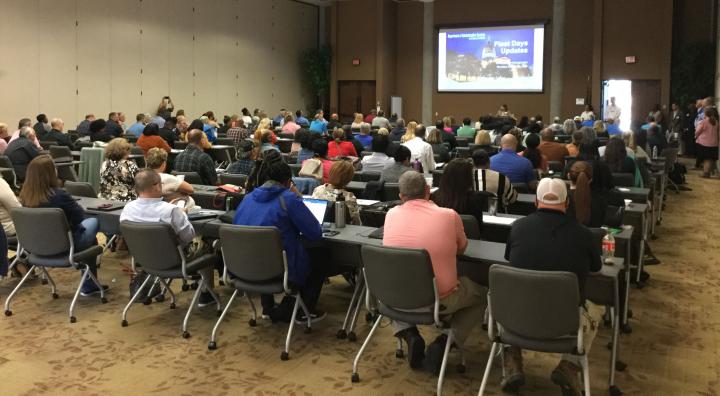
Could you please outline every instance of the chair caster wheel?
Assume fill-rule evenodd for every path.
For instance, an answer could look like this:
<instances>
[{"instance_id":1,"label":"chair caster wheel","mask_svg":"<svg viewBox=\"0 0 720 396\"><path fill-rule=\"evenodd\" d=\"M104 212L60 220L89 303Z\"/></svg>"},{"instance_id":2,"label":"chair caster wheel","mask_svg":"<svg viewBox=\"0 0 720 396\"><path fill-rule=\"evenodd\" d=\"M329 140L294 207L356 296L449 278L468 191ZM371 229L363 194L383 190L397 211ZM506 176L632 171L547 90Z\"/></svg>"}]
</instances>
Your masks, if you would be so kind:
<instances>
[{"instance_id":1,"label":"chair caster wheel","mask_svg":"<svg viewBox=\"0 0 720 396\"><path fill-rule=\"evenodd\" d=\"M128 325L128 321L126 320L122 320L121 325L121 327L127 327Z\"/></svg>"},{"instance_id":2,"label":"chair caster wheel","mask_svg":"<svg viewBox=\"0 0 720 396\"><path fill-rule=\"evenodd\" d=\"M76 323L77 320L75 316L71 316L70 319L70 323Z\"/></svg>"},{"instance_id":3,"label":"chair caster wheel","mask_svg":"<svg viewBox=\"0 0 720 396\"><path fill-rule=\"evenodd\" d=\"M152 299L148 298L147 298L143 300L143 305L150 305L152 303Z\"/></svg>"},{"instance_id":4,"label":"chair caster wheel","mask_svg":"<svg viewBox=\"0 0 720 396\"><path fill-rule=\"evenodd\" d=\"M395 353L396 358L400 359L404 358L404 351L401 349L397 349Z\"/></svg>"},{"instance_id":5,"label":"chair caster wheel","mask_svg":"<svg viewBox=\"0 0 720 396\"><path fill-rule=\"evenodd\" d=\"M360 382L360 378L358 373L353 373L351 377L351 381L352 383L356 383Z\"/></svg>"},{"instance_id":6,"label":"chair caster wheel","mask_svg":"<svg viewBox=\"0 0 720 396\"><path fill-rule=\"evenodd\" d=\"M43 278L42 280L41 278L41 283L42 285L46 285L48 284L48 280Z\"/></svg>"},{"instance_id":7,"label":"chair caster wheel","mask_svg":"<svg viewBox=\"0 0 720 396\"><path fill-rule=\"evenodd\" d=\"M615 363L615 367L616 371L623 372L627 368L627 364L619 360L618 359Z\"/></svg>"},{"instance_id":8,"label":"chair caster wheel","mask_svg":"<svg viewBox=\"0 0 720 396\"><path fill-rule=\"evenodd\" d=\"M312 332L312 328L310 327L305 327L304 332L306 334L310 334Z\"/></svg>"},{"instance_id":9,"label":"chair caster wheel","mask_svg":"<svg viewBox=\"0 0 720 396\"><path fill-rule=\"evenodd\" d=\"M456 368L457 372L462 374L466 372L466 366L463 364L458 364Z\"/></svg>"},{"instance_id":10,"label":"chair caster wheel","mask_svg":"<svg viewBox=\"0 0 720 396\"><path fill-rule=\"evenodd\" d=\"M609 395L612 396L620 396L624 393L615 385L612 385L609 389Z\"/></svg>"},{"instance_id":11,"label":"chair caster wheel","mask_svg":"<svg viewBox=\"0 0 720 396\"><path fill-rule=\"evenodd\" d=\"M12 311L10 310L5 310L4 312L5 316L12 316Z\"/></svg>"},{"instance_id":12,"label":"chair caster wheel","mask_svg":"<svg viewBox=\"0 0 720 396\"><path fill-rule=\"evenodd\" d=\"M375 318L374 318L373 314L368 312L365 316L365 319L367 323L373 323Z\"/></svg>"},{"instance_id":13,"label":"chair caster wheel","mask_svg":"<svg viewBox=\"0 0 720 396\"><path fill-rule=\"evenodd\" d=\"M212 341L210 343L209 341L208 348L210 350L215 350L217 349L217 345L216 342Z\"/></svg>"},{"instance_id":14,"label":"chair caster wheel","mask_svg":"<svg viewBox=\"0 0 720 396\"><path fill-rule=\"evenodd\" d=\"M633 333L632 332L632 328L629 323L628 324L622 325L621 328L622 333L627 334Z\"/></svg>"},{"instance_id":15,"label":"chair caster wheel","mask_svg":"<svg viewBox=\"0 0 720 396\"><path fill-rule=\"evenodd\" d=\"M176 308L176 304L175 303L171 303L169 306L170 309L174 309Z\"/></svg>"},{"instance_id":16,"label":"chair caster wheel","mask_svg":"<svg viewBox=\"0 0 720 396\"><path fill-rule=\"evenodd\" d=\"M165 300L165 296L162 294L157 296L156 295L155 300L157 302L164 302Z\"/></svg>"},{"instance_id":17,"label":"chair caster wheel","mask_svg":"<svg viewBox=\"0 0 720 396\"><path fill-rule=\"evenodd\" d=\"M199 285L196 281L196 283L191 284L191 286L190 286L192 290L196 290L199 286Z\"/></svg>"},{"instance_id":18,"label":"chair caster wheel","mask_svg":"<svg viewBox=\"0 0 720 396\"><path fill-rule=\"evenodd\" d=\"M104 304L106 304L108 302L107 298L103 297L101 299L101 303Z\"/></svg>"},{"instance_id":19,"label":"chair caster wheel","mask_svg":"<svg viewBox=\"0 0 720 396\"><path fill-rule=\"evenodd\" d=\"M289 359L289 355L288 352L284 351L281 354L281 360L283 361L287 361Z\"/></svg>"},{"instance_id":20,"label":"chair caster wheel","mask_svg":"<svg viewBox=\"0 0 720 396\"><path fill-rule=\"evenodd\" d=\"M353 342L357 341L357 337L355 333L354 332L350 332L349 334L348 332L347 339L352 342Z\"/></svg>"},{"instance_id":21,"label":"chair caster wheel","mask_svg":"<svg viewBox=\"0 0 720 396\"><path fill-rule=\"evenodd\" d=\"M52 293L52 298L55 299L59 298L59 295L56 293Z\"/></svg>"},{"instance_id":22,"label":"chair caster wheel","mask_svg":"<svg viewBox=\"0 0 720 396\"><path fill-rule=\"evenodd\" d=\"M190 337L190 333L187 331L183 331L182 336L182 337L186 339Z\"/></svg>"},{"instance_id":23,"label":"chair caster wheel","mask_svg":"<svg viewBox=\"0 0 720 396\"><path fill-rule=\"evenodd\" d=\"M188 284L183 284L181 288L182 291L188 291L190 288Z\"/></svg>"},{"instance_id":24,"label":"chair caster wheel","mask_svg":"<svg viewBox=\"0 0 720 396\"><path fill-rule=\"evenodd\" d=\"M248 322L249 326L251 327L255 327L257 326L257 322L256 319L250 319Z\"/></svg>"},{"instance_id":25,"label":"chair caster wheel","mask_svg":"<svg viewBox=\"0 0 720 396\"><path fill-rule=\"evenodd\" d=\"M347 338L347 334L345 330L342 329L337 332L336 337L338 339L345 339Z\"/></svg>"}]
</instances>

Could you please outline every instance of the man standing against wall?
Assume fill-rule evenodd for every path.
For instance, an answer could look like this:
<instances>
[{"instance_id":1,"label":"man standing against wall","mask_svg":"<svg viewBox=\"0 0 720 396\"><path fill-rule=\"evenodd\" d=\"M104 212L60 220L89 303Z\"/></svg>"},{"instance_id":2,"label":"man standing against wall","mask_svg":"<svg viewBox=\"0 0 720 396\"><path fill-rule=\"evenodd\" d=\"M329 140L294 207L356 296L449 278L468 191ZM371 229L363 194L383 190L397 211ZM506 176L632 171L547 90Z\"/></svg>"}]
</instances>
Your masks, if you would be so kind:
<instances>
[{"instance_id":1,"label":"man standing against wall","mask_svg":"<svg viewBox=\"0 0 720 396\"><path fill-rule=\"evenodd\" d=\"M612 119L618 124L620 124L621 108L616 105L616 100L615 96L610 98L610 103L605 109L604 120Z\"/></svg>"}]
</instances>

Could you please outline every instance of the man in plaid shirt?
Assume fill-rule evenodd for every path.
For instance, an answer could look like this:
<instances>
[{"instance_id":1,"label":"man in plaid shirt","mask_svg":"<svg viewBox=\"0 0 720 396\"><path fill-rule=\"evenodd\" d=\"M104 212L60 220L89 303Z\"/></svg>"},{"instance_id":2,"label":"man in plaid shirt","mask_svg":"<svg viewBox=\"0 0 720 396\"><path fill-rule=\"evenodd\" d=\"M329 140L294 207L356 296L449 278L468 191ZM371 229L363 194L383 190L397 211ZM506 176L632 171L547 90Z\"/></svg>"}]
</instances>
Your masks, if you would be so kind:
<instances>
[{"instance_id":1,"label":"man in plaid shirt","mask_svg":"<svg viewBox=\"0 0 720 396\"><path fill-rule=\"evenodd\" d=\"M248 130L245 126L243 119L237 119L232 126L227 132L227 137L233 139L234 145L236 149L239 148L241 142L248 138L250 134Z\"/></svg>"},{"instance_id":2,"label":"man in plaid shirt","mask_svg":"<svg viewBox=\"0 0 720 396\"><path fill-rule=\"evenodd\" d=\"M189 131L187 136L188 144L187 148L175 158L174 170L180 172L197 172L202 180L203 185L216 185L217 181L217 176L215 168L215 163L211 157L202 150L201 144L203 133L202 131L196 129Z\"/></svg>"}]
</instances>

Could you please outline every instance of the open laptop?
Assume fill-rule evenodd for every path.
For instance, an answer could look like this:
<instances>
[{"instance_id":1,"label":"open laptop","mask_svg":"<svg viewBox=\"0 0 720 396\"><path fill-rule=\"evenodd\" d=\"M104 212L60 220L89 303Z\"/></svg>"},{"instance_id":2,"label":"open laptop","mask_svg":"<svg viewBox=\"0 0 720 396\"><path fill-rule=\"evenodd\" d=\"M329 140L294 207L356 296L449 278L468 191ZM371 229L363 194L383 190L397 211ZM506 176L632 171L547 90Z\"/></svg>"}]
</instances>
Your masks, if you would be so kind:
<instances>
[{"instance_id":1,"label":"open laptop","mask_svg":"<svg viewBox=\"0 0 720 396\"><path fill-rule=\"evenodd\" d=\"M314 216L320 225L322 226L328 210L329 206L329 201L325 200L310 198L303 198L303 202L310 211Z\"/></svg>"}]
</instances>

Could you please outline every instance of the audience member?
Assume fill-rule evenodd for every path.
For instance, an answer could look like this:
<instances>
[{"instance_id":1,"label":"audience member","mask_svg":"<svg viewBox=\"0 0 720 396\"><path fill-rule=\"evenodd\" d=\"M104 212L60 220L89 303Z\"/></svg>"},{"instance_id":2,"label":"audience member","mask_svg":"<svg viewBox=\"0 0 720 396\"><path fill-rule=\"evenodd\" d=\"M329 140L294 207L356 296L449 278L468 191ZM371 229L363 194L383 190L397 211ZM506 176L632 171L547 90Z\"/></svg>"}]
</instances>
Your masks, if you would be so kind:
<instances>
[{"instance_id":1,"label":"audience member","mask_svg":"<svg viewBox=\"0 0 720 396\"><path fill-rule=\"evenodd\" d=\"M217 138L217 123L207 115L200 116L200 120L203 124L202 132L206 135L207 139L211 144L215 142ZM211 113L210 111L205 114Z\"/></svg>"},{"instance_id":2,"label":"audience member","mask_svg":"<svg viewBox=\"0 0 720 396\"><path fill-rule=\"evenodd\" d=\"M177 198L181 198L187 202L185 207L192 208L194 205L194 201L191 196L194 191L192 185L187 182L182 178L166 173L168 154L163 150L159 148L151 148L146 155L146 163L148 168L157 172L160 176L162 183L162 191L164 200L170 202Z\"/></svg>"},{"instance_id":3,"label":"audience member","mask_svg":"<svg viewBox=\"0 0 720 396\"><path fill-rule=\"evenodd\" d=\"M95 118L94 114L86 114L84 120L83 120L77 125L76 130L76 131L80 137L88 136L90 132L90 126L91 122L95 120Z\"/></svg>"},{"instance_id":4,"label":"audience member","mask_svg":"<svg viewBox=\"0 0 720 396\"><path fill-rule=\"evenodd\" d=\"M302 162L302 167L299 172L299 176L304 177L311 177L320 180L324 183L328 183L329 173L334 161L327 159L328 147L327 142L323 139L318 139L312 140L312 147L314 155L313 157Z\"/></svg>"},{"instance_id":5,"label":"audience member","mask_svg":"<svg viewBox=\"0 0 720 396\"><path fill-rule=\"evenodd\" d=\"M227 137L233 140L233 143L236 148L240 146L241 142L249 138L250 138L250 133L246 126L243 116L243 119L239 119L228 129L227 133Z\"/></svg>"},{"instance_id":6,"label":"audience member","mask_svg":"<svg viewBox=\"0 0 720 396\"><path fill-rule=\"evenodd\" d=\"M377 108L372 108L368 114L364 119L363 121L366 123L371 124L376 117L377 110L375 109Z\"/></svg>"},{"instance_id":7,"label":"audience member","mask_svg":"<svg viewBox=\"0 0 720 396\"><path fill-rule=\"evenodd\" d=\"M162 99L157 109L156 114L161 117L165 119L171 117L174 109L174 104L169 96L162 97ZM158 126L162 128L159 124Z\"/></svg>"},{"instance_id":8,"label":"audience member","mask_svg":"<svg viewBox=\"0 0 720 396\"><path fill-rule=\"evenodd\" d=\"M301 126L305 128L309 128L310 124L309 120L303 116L303 114L301 110L297 110L295 113L296 118L295 122ZM248 124L247 121L246 124ZM243 119L245 118L244 116Z\"/></svg>"},{"instance_id":9,"label":"audience member","mask_svg":"<svg viewBox=\"0 0 720 396\"><path fill-rule=\"evenodd\" d=\"M151 115L147 114L140 113L136 115L136 122L132 125L126 130L126 134L134 135L134 136L139 138L143 131L145 127L150 121L150 116Z\"/></svg>"},{"instance_id":10,"label":"audience member","mask_svg":"<svg viewBox=\"0 0 720 396\"><path fill-rule=\"evenodd\" d=\"M467 117L463 119L463 126L459 128L457 132L457 136L460 137L466 138L475 139L476 133L476 129L471 126L472 120L468 117Z\"/></svg>"},{"instance_id":11,"label":"audience member","mask_svg":"<svg viewBox=\"0 0 720 396\"><path fill-rule=\"evenodd\" d=\"M171 152L171 148L168 144L159 134L159 128L155 123L151 123L146 125L141 136L136 142L136 146L142 149L145 155L147 155L147 152L152 148L159 148L169 153Z\"/></svg>"},{"instance_id":12,"label":"audience member","mask_svg":"<svg viewBox=\"0 0 720 396\"><path fill-rule=\"evenodd\" d=\"M330 141L328 144L328 158L349 157L357 157L359 156L355 149L354 145L350 142L345 140L345 132L341 129L336 129L332 134L334 140Z\"/></svg>"},{"instance_id":13,"label":"audience member","mask_svg":"<svg viewBox=\"0 0 720 396\"><path fill-rule=\"evenodd\" d=\"M352 123L351 124L351 129L356 132L359 132L362 125L364 121L363 120L363 114L361 113L354 113L354 119Z\"/></svg>"},{"instance_id":14,"label":"audience member","mask_svg":"<svg viewBox=\"0 0 720 396\"><path fill-rule=\"evenodd\" d=\"M483 191L495 194L498 199L498 210L503 210L516 201L518 194L508 177L496 171L490 169L490 158L486 151L482 149L476 149L472 154L472 159L475 167L474 174L474 187L476 191Z\"/></svg>"},{"instance_id":15,"label":"audience member","mask_svg":"<svg viewBox=\"0 0 720 396\"><path fill-rule=\"evenodd\" d=\"M20 134L20 130L24 127L31 127L32 121L28 118L24 118L19 121L18 126L18 130L14 131L7 143L9 144L18 138ZM43 149L38 140L33 129L33 138L29 140L31 140L38 150L42 151Z\"/></svg>"},{"instance_id":16,"label":"audience member","mask_svg":"<svg viewBox=\"0 0 720 396\"><path fill-rule=\"evenodd\" d=\"M390 128L390 124L389 120L385 117L385 112L381 110L377 112L377 116L372 120L371 125L374 128Z\"/></svg>"},{"instance_id":17,"label":"audience member","mask_svg":"<svg viewBox=\"0 0 720 396\"><path fill-rule=\"evenodd\" d=\"M580 144L584 141L584 136L583 132L579 131L574 131L572 134L572 139L571 143L566 144L565 146L568 152L568 155L572 157L577 157L579 153L579 148Z\"/></svg>"},{"instance_id":18,"label":"audience member","mask_svg":"<svg viewBox=\"0 0 720 396\"><path fill-rule=\"evenodd\" d=\"M326 123L326 127L328 132L333 131L338 128L342 128L342 124L339 120L339 116L336 112L330 115L330 120Z\"/></svg>"},{"instance_id":19,"label":"audience member","mask_svg":"<svg viewBox=\"0 0 720 396\"><path fill-rule=\"evenodd\" d=\"M318 134L325 134L327 130L327 124L322 117L322 113L318 113L310 124L309 131Z\"/></svg>"},{"instance_id":20,"label":"audience member","mask_svg":"<svg viewBox=\"0 0 720 396\"><path fill-rule=\"evenodd\" d=\"M106 133L112 136L110 139L119 137L123 135L123 131L120 125L119 120L119 116L117 112L112 112L108 114L108 119L106 123L105 130ZM157 126L162 126L161 124Z\"/></svg>"},{"instance_id":21,"label":"audience member","mask_svg":"<svg viewBox=\"0 0 720 396\"><path fill-rule=\"evenodd\" d=\"M248 175L251 173L256 161L259 150L256 150L252 141L244 140L240 142L237 151L237 160L231 164L226 168L226 173L231 174L243 174Z\"/></svg>"},{"instance_id":22,"label":"audience member","mask_svg":"<svg viewBox=\"0 0 720 396\"><path fill-rule=\"evenodd\" d=\"M297 130L301 128L301 126L294 121L292 115L288 114L289 115L286 115L284 119L284 123L282 128L282 132L285 133L294 134Z\"/></svg>"},{"instance_id":23,"label":"audience member","mask_svg":"<svg viewBox=\"0 0 720 396\"><path fill-rule=\"evenodd\" d=\"M460 217L454 210L439 207L429 199L430 189L421 173L411 171L402 175L399 182L400 197L404 204L392 208L387 214L384 228L383 245L392 247L424 249L428 252L431 261L440 302L440 316L451 316L451 323L457 346L462 347L473 328L480 323L486 306L486 290L466 277L458 277L456 257L464 252L468 243ZM402 322L393 321L395 336L404 340L408 346L408 359L411 368L418 368L422 365L431 372L438 374L447 338L445 334L438 336L424 352L425 342L416 327Z\"/></svg>"},{"instance_id":24,"label":"audience member","mask_svg":"<svg viewBox=\"0 0 720 396\"><path fill-rule=\"evenodd\" d=\"M75 146L70 136L64 129L64 123L62 119L56 118L51 121L51 129L45 136L44 140L48 142L52 142L52 145L63 146L67 147L71 150L75 150Z\"/></svg>"},{"instance_id":25,"label":"audience member","mask_svg":"<svg viewBox=\"0 0 720 396\"><path fill-rule=\"evenodd\" d=\"M540 138L537 133L530 133L525 140L526 148L520 155L529 160L534 168L543 172L547 172L548 168L547 157L541 153L541 152L538 148L540 144Z\"/></svg>"},{"instance_id":26,"label":"audience member","mask_svg":"<svg viewBox=\"0 0 720 396\"><path fill-rule=\"evenodd\" d=\"M51 127L49 123L48 118L45 114L39 114L36 118L37 122L33 125L33 129L38 140L45 140L46 134L51 131Z\"/></svg>"},{"instance_id":27,"label":"audience member","mask_svg":"<svg viewBox=\"0 0 720 396\"><path fill-rule=\"evenodd\" d=\"M648 133L647 144L648 149L652 154L655 150L658 156L661 156L664 149L668 147L668 142L659 125L655 124L650 127L647 132ZM706 113L706 119L708 116L707 111Z\"/></svg>"},{"instance_id":28,"label":"audience member","mask_svg":"<svg viewBox=\"0 0 720 396\"><path fill-rule=\"evenodd\" d=\"M593 168L593 178L591 184L591 188L601 191L611 190L614 186L612 180L612 173L609 167L605 162L601 161L596 144L593 142L588 142L584 140L580 147L577 159L587 162Z\"/></svg>"},{"instance_id":29,"label":"audience member","mask_svg":"<svg viewBox=\"0 0 720 396\"><path fill-rule=\"evenodd\" d=\"M97 141L106 143L110 141L114 138L111 134L107 132L106 128L107 122L103 119L97 119L91 123L90 128L90 139L93 143Z\"/></svg>"},{"instance_id":30,"label":"audience member","mask_svg":"<svg viewBox=\"0 0 720 396\"><path fill-rule=\"evenodd\" d=\"M4 154L5 151L8 145L7 139L9 139L10 135L8 129L8 125L0 122L0 155Z\"/></svg>"},{"instance_id":31,"label":"audience member","mask_svg":"<svg viewBox=\"0 0 720 396\"><path fill-rule=\"evenodd\" d=\"M539 152L546 157L548 161L558 161L564 166L565 157L570 155L568 150L564 144L555 142L555 132L550 128L546 128L541 133L541 137L542 141L538 147Z\"/></svg>"},{"instance_id":32,"label":"audience member","mask_svg":"<svg viewBox=\"0 0 720 396\"><path fill-rule=\"evenodd\" d=\"M354 169L351 162L345 160L341 160L335 162L332 166L329 173L328 182L315 188L312 195L313 198L335 202L340 194L343 194L349 215L349 221L355 225L361 225L360 211L354 194L346 189L349 182L352 181L354 174Z\"/></svg>"},{"instance_id":33,"label":"audience member","mask_svg":"<svg viewBox=\"0 0 720 396\"><path fill-rule=\"evenodd\" d=\"M414 134L414 138L406 140L403 145L409 148L412 154L412 161L416 161L420 163L425 174L430 174L436 167L433 150L431 145L423 140L425 136L425 127L420 124L413 128L408 125L408 131L412 130Z\"/></svg>"},{"instance_id":34,"label":"audience member","mask_svg":"<svg viewBox=\"0 0 720 396\"><path fill-rule=\"evenodd\" d=\"M623 134L621 129L620 129L619 125L617 125L613 119L609 119L605 121L607 122L606 130L607 132L610 137Z\"/></svg>"},{"instance_id":35,"label":"audience member","mask_svg":"<svg viewBox=\"0 0 720 396\"><path fill-rule=\"evenodd\" d=\"M537 185L537 178L533 169L533 166L529 159L521 157L516 153L516 149L518 142L517 138L511 134L507 134L502 137L501 144L501 150L497 154L490 158L490 169L500 173L508 177L511 183L523 183L533 190Z\"/></svg>"},{"instance_id":36,"label":"audience member","mask_svg":"<svg viewBox=\"0 0 720 396\"><path fill-rule=\"evenodd\" d=\"M312 149L312 144L315 139L319 135L309 132L308 130L302 129L296 133L296 138L300 137L299 138L300 145L300 149L298 153L297 163L302 164L306 160L314 156L314 152Z\"/></svg>"},{"instance_id":37,"label":"audience member","mask_svg":"<svg viewBox=\"0 0 720 396\"><path fill-rule=\"evenodd\" d=\"M443 144L440 130L436 129L432 129L427 135L426 142L431 146L434 157L439 161L437 162L447 163L450 159L450 155L448 147L444 144Z\"/></svg>"},{"instance_id":38,"label":"audience member","mask_svg":"<svg viewBox=\"0 0 720 396\"><path fill-rule=\"evenodd\" d=\"M439 189L431 195L431 200L435 202L438 206L453 209L459 214L464 215L471 215L475 217L481 229L483 222L482 216L483 212L487 207L487 200L474 189L473 173L474 169L473 164L465 159L456 158L449 162L444 168L443 176L440 180Z\"/></svg>"},{"instance_id":39,"label":"audience member","mask_svg":"<svg viewBox=\"0 0 720 396\"><path fill-rule=\"evenodd\" d=\"M171 149L176 141L178 141L178 135L176 131L177 121L176 117L168 117L163 127L159 129L159 136L162 137Z\"/></svg>"},{"instance_id":40,"label":"audience member","mask_svg":"<svg viewBox=\"0 0 720 396\"><path fill-rule=\"evenodd\" d=\"M452 128L451 123L451 117L444 117L443 119L436 122L436 129L439 131L442 138L442 141L448 144L450 150L454 150L457 146L457 140Z\"/></svg>"},{"instance_id":41,"label":"audience member","mask_svg":"<svg viewBox=\"0 0 720 396\"><path fill-rule=\"evenodd\" d=\"M134 179L139 169L135 162L128 159L130 152L131 145L123 138L115 138L109 142L105 148L105 160L101 166L100 171L100 188L99 197L103 199L127 202L137 198L134 187Z\"/></svg>"},{"instance_id":42,"label":"audience member","mask_svg":"<svg viewBox=\"0 0 720 396\"><path fill-rule=\"evenodd\" d=\"M276 139L275 134L270 130L266 129L261 131L260 147L260 151L263 152L270 150L280 151L274 143Z\"/></svg>"},{"instance_id":43,"label":"audience member","mask_svg":"<svg viewBox=\"0 0 720 396\"><path fill-rule=\"evenodd\" d=\"M370 124L363 122L360 127L360 133L354 137L360 142L364 150L368 150L370 148L372 140L372 136L370 134Z\"/></svg>"},{"instance_id":44,"label":"audience member","mask_svg":"<svg viewBox=\"0 0 720 396\"><path fill-rule=\"evenodd\" d=\"M584 287L586 278L590 272L598 272L601 268L600 252L591 232L577 222L569 221L565 214L567 205L567 191L564 180L545 178L538 184L536 202L538 210L530 215L515 221L512 226L506 247L505 257L513 267L542 271L565 271L574 273L577 277L581 295L578 305L582 308L581 320L583 335L584 352L589 354L601 313L597 306L584 299ZM564 394L581 395L583 389L579 380L581 369L577 356L565 354L551 376L552 381L561 387ZM503 392L516 392L524 382L524 374L522 368L522 353L518 347L506 347L503 351L504 377L502 385Z\"/></svg>"},{"instance_id":45,"label":"audience member","mask_svg":"<svg viewBox=\"0 0 720 396\"><path fill-rule=\"evenodd\" d=\"M176 117L177 123L176 128L179 141L185 142L188 140L187 139L186 135L189 129L189 124L187 118L183 115L177 115Z\"/></svg>"},{"instance_id":46,"label":"audience member","mask_svg":"<svg viewBox=\"0 0 720 396\"><path fill-rule=\"evenodd\" d=\"M389 134L390 141L395 142L400 142L406 131L405 128L405 123L404 119L400 118L396 121L395 127L390 131L390 136Z\"/></svg>"},{"instance_id":47,"label":"audience member","mask_svg":"<svg viewBox=\"0 0 720 396\"><path fill-rule=\"evenodd\" d=\"M13 221L10 214L12 209L21 206L14 192L8 183L4 179L0 177L0 224L6 236L14 236L16 233ZM1 272L0 275L4 275Z\"/></svg>"},{"instance_id":48,"label":"audience member","mask_svg":"<svg viewBox=\"0 0 720 396\"><path fill-rule=\"evenodd\" d=\"M22 182L25 178L26 172L28 165L34 158L38 156L40 151L37 148L33 143L35 137L35 133L33 129L27 126L21 128L17 139L10 141L4 153L10 160L12 164L18 180Z\"/></svg>"},{"instance_id":49,"label":"audience member","mask_svg":"<svg viewBox=\"0 0 720 396\"><path fill-rule=\"evenodd\" d=\"M194 172L198 173L204 185L215 185L217 182L217 175L215 167L215 163L211 157L203 151L202 145L202 139L205 134L201 131L197 129L193 129L188 132L188 144L184 151L176 157L173 170L181 172Z\"/></svg>"},{"instance_id":50,"label":"audience member","mask_svg":"<svg viewBox=\"0 0 720 396\"><path fill-rule=\"evenodd\" d=\"M575 122L571 119L566 119L563 123L562 129L564 134L565 135L569 135L567 136L573 135L576 130Z\"/></svg>"},{"instance_id":51,"label":"audience member","mask_svg":"<svg viewBox=\"0 0 720 396\"><path fill-rule=\"evenodd\" d=\"M412 170L410 163L411 157L412 155L410 151L407 147L401 145L396 147L393 157L394 162L384 167L381 173L380 181L387 183L398 183L401 175L408 171Z\"/></svg>"},{"instance_id":52,"label":"audience member","mask_svg":"<svg viewBox=\"0 0 720 396\"><path fill-rule=\"evenodd\" d=\"M356 139L357 134L354 134L350 126L351 125L343 125L341 129L345 132L345 140L353 144L354 148L357 153L361 153L367 150L366 148L360 140Z\"/></svg>"},{"instance_id":53,"label":"audience member","mask_svg":"<svg viewBox=\"0 0 720 396\"><path fill-rule=\"evenodd\" d=\"M374 135L371 146L372 154L364 156L361 161L362 170L368 172L382 172L384 168L393 164L394 160L390 157L387 154L389 143L388 136L379 134L375 136Z\"/></svg>"},{"instance_id":54,"label":"audience member","mask_svg":"<svg viewBox=\"0 0 720 396\"><path fill-rule=\"evenodd\" d=\"M615 137L608 139L603 159L603 160L608 166L612 173L627 173L635 175L636 168L634 160L628 156L626 147L622 139Z\"/></svg>"},{"instance_id":55,"label":"audience member","mask_svg":"<svg viewBox=\"0 0 720 396\"><path fill-rule=\"evenodd\" d=\"M586 104L584 110L581 114L580 116L583 122L584 121L594 121L595 117L594 110L592 105Z\"/></svg>"}]
</instances>

